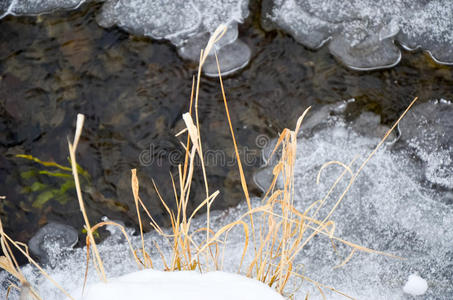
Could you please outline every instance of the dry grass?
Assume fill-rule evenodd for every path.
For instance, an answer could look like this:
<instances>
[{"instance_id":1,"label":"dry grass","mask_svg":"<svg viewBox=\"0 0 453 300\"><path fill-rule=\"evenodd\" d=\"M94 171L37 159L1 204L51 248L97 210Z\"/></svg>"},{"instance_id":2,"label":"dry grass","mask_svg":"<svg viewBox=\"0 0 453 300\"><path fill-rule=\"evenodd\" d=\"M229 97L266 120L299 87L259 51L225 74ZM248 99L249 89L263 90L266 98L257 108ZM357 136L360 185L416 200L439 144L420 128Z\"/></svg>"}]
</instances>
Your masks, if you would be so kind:
<instances>
[{"instance_id":1,"label":"dry grass","mask_svg":"<svg viewBox=\"0 0 453 300\"><path fill-rule=\"evenodd\" d=\"M100 226L109 225L119 226L126 237L138 269L153 268L154 264L146 248L142 223L146 222L142 217L143 211L154 229L172 245L172 254L166 257L158 244L154 245L160 254L165 270L169 271L182 270L198 270L202 272L222 268L225 243L228 234L235 226L241 226L244 231L244 246L241 260L238 264L238 271L265 283L287 297L293 297L287 290L287 285L291 278L300 278L315 285L323 296L325 288L351 299L351 297L332 288L312 280L299 272L299 268L295 262L296 258L310 241L317 235L342 243L350 247L351 253L338 267L342 266L350 260L355 252L362 251L372 253L387 254L362 247L334 236L335 224L330 218L364 167L415 101L416 98L355 173L350 166L340 162L331 162L323 166L319 172L318 179L322 171L331 164L337 164L344 168L343 172L324 197L301 212L294 207L294 171L297 149L297 137L305 116L309 109L300 117L294 130L285 129L280 135L272 155L279 149L281 153L278 163L273 167L273 179L259 206L254 208L252 206L229 112L227 99L219 67L219 80L224 102L226 115L235 151L242 188L247 203L248 211L237 220L215 231L211 228L210 219L211 205L218 195L219 191L210 192L203 157L203 151L198 113L200 79L203 65L214 44L222 37L226 30L226 26L221 26L214 33L205 50L201 52L199 69L197 76L193 81L189 112L182 115L186 128L176 136L188 135L183 145L186 151L184 164L178 166L177 178L170 177L173 185L177 211L172 211L161 196L156 185L154 187L171 220L171 234L167 234L155 221L139 196L139 181L134 169L131 174L131 188L140 228L141 242L141 249L134 249L124 229L119 225L112 222L103 222L91 227L84 206L76 165L76 152L83 125L83 116L79 114L74 142L68 142L73 174L76 185L77 194L87 233L87 266L91 255L101 280L106 281L105 271L92 232ZM10 244L25 254L30 262L59 287L31 258L18 244L10 239L3 230L0 224L1 245L5 256L0 258L0 266L18 279L23 286L27 282L12 254ZM187 211L195 165L196 156L200 159L206 194L205 200L188 216ZM340 180L348 173L352 176L348 185L330 212L323 218L318 217L319 212ZM206 228L192 228L193 216L202 211L206 211ZM247 250L252 258L242 271ZM204 237L200 242L196 242L194 236L198 234ZM40 299L31 287L30 292L35 299ZM62 292L71 299L70 295L61 288ZM192 111L194 105L195 123ZM277 185L278 180L283 184Z\"/></svg>"}]
</instances>

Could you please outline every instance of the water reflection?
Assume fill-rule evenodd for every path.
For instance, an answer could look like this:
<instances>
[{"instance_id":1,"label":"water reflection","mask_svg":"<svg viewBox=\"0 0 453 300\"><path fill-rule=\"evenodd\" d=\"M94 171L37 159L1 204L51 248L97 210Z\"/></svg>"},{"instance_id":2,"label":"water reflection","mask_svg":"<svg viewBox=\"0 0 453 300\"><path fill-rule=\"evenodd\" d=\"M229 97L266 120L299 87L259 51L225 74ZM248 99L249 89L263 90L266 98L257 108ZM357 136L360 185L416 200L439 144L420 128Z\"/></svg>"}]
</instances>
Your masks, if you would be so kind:
<instances>
[{"instance_id":1,"label":"water reflection","mask_svg":"<svg viewBox=\"0 0 453 300\"><path fill-rule=\"evenodd\" d=\"M28 240L39 227L50 220L67 223L81 230L82 224L75 196L64 205L52 199L40 209L35 208L22 191L27 184L21 177L22 172L39 167L35 164L13 157L19 153L30 154L43 160L67 164L67 136L73 132L77 112L87 116L84 133L79 148L79 163L91 176L92 180L84 189L90 217L94 221L105 215L112 219L121 219L131 226L136 220L130 185L130 168L138 168L142 197L158 221L166 225L165 211L159 202L151 180L155 180L161 194L171 203L174 198L169 172L176 173L175 165L165 160L161 167L140 165L140 153L152 146L164 154L182 150L179 142L174 136L183 126L181 114L188 111L192 79L197 65L180 59L173 45L131 35L117 28L105 29L98 26L94 18L100 6L94 3L83 5L80 10L36 17L6 17L0 21L0 165L1 194L8 197L0 203L0 214L7 230L20 240ZM273 138L285 127L291 126L308 105L318 106L352 98L357 99L346 110L346 117L353 120L364 110L379 113L383 123L391 123L417 94L422 102L435 98L453 99L453 68L438 65L422 53L407 53L397 67L387 70L368 72L356 72L343 67L324 49L314 52L303 47L286 34L276 31L265 33L259 26L258 13L259 5L251 3L251 17L239 28L242 39L252 50L251 62L244 70L224 79L231 114L238 143L252 150L260 150L255 140L260 133ZM222 96L216 79L204 78L201 85L199 109L205 150L223 150L229 159L235 156L225 117ZM222 196L213 203L217 209L237 204L243 198L236 168L212 164L208 169L211 188L221 190ZM205 197L200 175L200 180L192 185L193 207ZM259 159L245 170L248 179L252 173L260 164ZM47 185L59 186L56 178L41 178Z\"/></svg>"}]
</instances>

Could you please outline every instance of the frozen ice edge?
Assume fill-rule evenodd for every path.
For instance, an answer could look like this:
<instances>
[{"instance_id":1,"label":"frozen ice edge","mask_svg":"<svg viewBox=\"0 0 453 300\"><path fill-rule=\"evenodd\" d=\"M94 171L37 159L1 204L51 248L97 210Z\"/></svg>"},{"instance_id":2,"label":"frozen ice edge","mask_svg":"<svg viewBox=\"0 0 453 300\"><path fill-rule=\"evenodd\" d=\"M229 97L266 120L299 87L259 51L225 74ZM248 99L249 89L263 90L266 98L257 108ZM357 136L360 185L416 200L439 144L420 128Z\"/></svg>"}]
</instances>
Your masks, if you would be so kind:
<instances>
[{"instance_id":1,"label":"frozen ice edge","mask_svg":"<svg viewBox=\"0 0 453 300\"><path fill-rule=\"evenodd\" d=\"M346 64L342 59L342 58L334 54L331 54L334 56L343 64L350 69L357 71L370 71L386 69L394 67L399 64L402 58L402 54L400 50L399 52L399 55L397 59L395 62L387 65L378 66L374 67L364 68L357 67L350 65Z\"/></svg>"},{"instance_id":2,"label":"frozen ice edge","mask_svg":"<svg viewBox=\"0 0 453 300\"><path fill-rule=\"evenodd\" d=\"M188 39L192 38L198 34L197 29L202 28L203 19L203 15L199 8L192 0L187 2L196 14L197 23L186 26L181 30L170 33L164 36L157 34L152 31L145 32L145 35L149 36L154 39L160 40L164 39L169 40L179 48L182 46L181 37L184 36ZM391 68L395 66L401 61L402 55L401 50L398 48L398 54L393 61L374 66L360 66L360 64L349 63L340 54L336 54L331 49L331 53L340 61L349 68L358 71L368 71ZM396 34L384 37L384 39L391 39L394 45L396 41L404 49L411 51L415 51L419 49L428 54L434 62L443 65L453 65L453 61L447 61L440 59L429 49L425 49L419 45L415 47L410 47L403 42ZM1 18L7 15L38 15L44 13L50 13L59 9L55 7L55 3L43 1L43 10L38 13L28 13L25 11L20 14L13 11L19 0L13 0L6 11L0 17ZM235 72L245 67L250 62L250 53L241 57L242 60L237 62L234 66L222 71L222 75L227 75ZM68 0L70 1L62 1L63 4L61 8L66 9L75 9L87 1L81 0L77 2ZM318 49L327 44L331 45L334 35L331 31L327 37L320 41L317 45L309 48ZM135 32L126 24L120 24L127 20L128 16L121 16L122 21L114 20L110 20L106 23L112 22L125 29L125 30ZM242 22L242 18L232 15L226 23ZM206 70L205 74L212 77L216 77L218 75L216 71L212 72ZM238 1L236 9L240 9L243 1ZM27 1L23 1L21 9L25 7ZM106 6L111 2L115 0L107 0L105 4ZM51 9L46 9L46 3L52 7ZM146 30L145 28L146 24L142 24L142 30ZM281 0L273 0L275 3L282 2ZM364 58L357 57L360 61ZM267 15L264 11L262 15ZM268 13L268 18L272 17ZM337 24L332 24L332 26L337 26ZM305 42L298 40L303 44ZM230 54L234 57L236 54ZM74 2L74 5L69 5ZM289 1L282 1L285 3ZM100 24L104 23L102 20ZM296 33L297 28L294 29ZM287 24L286 26L292 26ZM228 53L223 55L229 55Z\"/></svg>"},{"instance_id":3,"label":"frozen ice edge","mask_svg":"<svg viewBox=\"0 0 453 300\"><path fill-rule=\"evenodd\" d=\"M9 15L16 16L21 16L25 15L30 16L38 16L44 14L50 14L58 11L62 9L67 10L74 10L78 8L88 0L81 0L77 3L74 5L58 7L48 9L44 9L38 12L34 13L29 12L23 13L15 13L14 9L20 0L13 0L10 4L7 10L1 15L0 14L0 19L1 19Z\"/></svg>"},{"instance_id":4,"label":"frozen ice edge","mask_svg":"<svg viewBox=\"0 0 453 300\"><path fill-rule=\"evenodd\" d=\"M451 62L445 62L437 59L431 51L423 49L421 45L417 45L416 47L411 47L407 45L401 41L398 40L397 42L404 50L412 52L421 51L428 54L433 61L440 65L453 66L453 61Z\"/></svg>"},{"instance_id":5,"label":"frozen ice edge","mask_svg":"<svg viewBox=\"0 0 453 300\"><path fill-rule=\"evenodd\" d=\"M351 69L362 71L368 71L393 67L401 61L401 48L411 51L420 49L429 55L433 61L441 65L453 65L453 51L442 51L447 46L453 47L453 35L450 33L453 27L453 22L451 18L453 5L447 1L442 0L424 1L403 1L391 0L373 1L363 0L344 3L327 0L318 1L306 0L264 0L263 5L262 24L267 29L281 28L292 36L300 43L311 49L318 49L330 40L329 49L336 38L343 39L347 36L369 45L368 47L383 47L380 51L375 52L370 59L360 54L361 50L354 54L355 50L350 53L356 59L351 62L347 48L340 49L340 54L330 51L338 60ZM384 60L392 58L390 48L382 44L382 40L389 39L395 47L397 42L401 47L391 63ZM390 30L390 35L379 36L379 42L370 44L373 35L377 34L381 29ZM405 40L416 43L424 41L426 34L430 41L418 47L405 45ZM300 15L307 15L301 19ZM325 37L322 41L318 37ZM354 48L351 44L350 50ZM380 56L375 54L381 52Z\"/></svg>"},{"instance_id":6,"label":"frozen ice edge","mask_svg":"<svg viewBox=\"0 0 453 300\"><path fill-rule=\"evenodd\" d=\"M441 193L426 193L414 177L408 175L413 172L423 173L423 169L411 169L401 163L402 158L407 159L412 152L399 154L399 150L392 150L398 141L398 134L394 140L386 144L369 163L336 213L337 235L350 241L354 240L361 245L405 257L405 261L396 261L378 256L374 258L366 254L362 254L348 263L338 277L329 273L327 260L319 258L310 250L305 253L307 265L307 274L312 278L321 282L330 284L340 290L360 299L406 299L402 292L402 288L409 274L416 272L429 281L430 285L425 299L453 299L453 253L449 248L453 224L453 209L451 205L445 205L440 198L445 196ZM297 208L302 209L318 198L316 191L320 188L307 186L307 178L316 177L316 167L330 160L337 160L348 163L356 153L366 154L361 148L365 147L370 152L380 139L371 135L369 137L356 135L353 123L347 124L339 117L329 117L330 121L320 121L321 128L312 125L329 114L321 111L321 113L313 112L315 121L308 116L306 126L302 125L303 133L298 144L302 152L297 155L296 182L306 182L302 185L296 185L296 194L305 195L297 200L305 204ZM453 112L450 101L441 100L423 104L409 117L418 121L418 113L428 106L432 106L439 112L448 109ZM410 140L414 138L423 139L424 135L418 128L409 132L402 132L403 140ZM366 125L358 125L372 132L379 123L372 120ZM329 175L325 180L332 182L337 175ZM264 169L259 176L268 177L270 172L266 173ZM365 223L348 221L363 218ZM309 267L310 258L317 267ZM338 111L338 107L331 107L330 111ZM441 131L438 138L442 138L444 133ZM352 277L356 279L357 283L351 282ZM431 118L436 119L436 115L432 113ZM261 179L255 178L259 182L266 182ZM328 247L323 247L327 255ZM301 138L307 135L305 142ZM329 187L327 182L323 189ZM349 223L356 225L344 226Z\"/></svg>"}]
</instances>

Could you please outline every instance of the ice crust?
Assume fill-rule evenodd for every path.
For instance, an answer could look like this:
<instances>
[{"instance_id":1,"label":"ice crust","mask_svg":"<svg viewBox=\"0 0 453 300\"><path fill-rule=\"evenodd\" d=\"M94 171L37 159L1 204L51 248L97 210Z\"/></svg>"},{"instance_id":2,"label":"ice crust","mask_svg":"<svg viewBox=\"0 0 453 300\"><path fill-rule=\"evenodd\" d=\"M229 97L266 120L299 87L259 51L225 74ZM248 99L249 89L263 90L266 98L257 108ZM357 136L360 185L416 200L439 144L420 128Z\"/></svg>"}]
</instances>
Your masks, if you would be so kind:
<instances>
[{"instance_id":1,"label":"ice crust","mask_svg":"<svg viewBox=\"0 0 453 300\"><path fill-rule=\"evenodd\" d=\"M452 203L446 200L452 192L452 187L447 184L441 189L436 185L425 185L425 180L438 182L429 170L438 168L449 162L446 158L434 154L445 150L445 144L451 142L453 131L447 130L451 124L452 104L446 101L434 101L417 105L401 124L399 137L393 135L368 163L332 217L336 225L335 235L359 245L405 258L401 259L381 255L356 252L346 266L332 269L350 255L352 249L337 242L335 251L330 240L324 237L316 237L305 247L296 260L304 275L323 284L329 285L357 299L412 299L403 290L409 275L416 273L427 281L428 288L422 299L453 299L453 293L453 210ZM299 139L295 171L295 205L302 212L315 201L322 198L343 170L338 166L332 165L322 172L320 184L316 184L316 177L321 166L328 161L337 160L348 164L359 154L359 158L350 167L355 171L379 142L387 128L380 124L380 117L371 113L366 113L354 121L348 122L342 118L342 112L348 103L337 106L324 106L320 111L313 111L302 126L302 133ZM78 298L83 282L87 249L75 249L57 257L59 263L45 268L53 277ZM119 232L112 231L112 235L98 246L109 278L138 271L125 240ZM224 271L237 272L244 243L242 230L238 228L229 234L223 267ZM38 290L44 299L62 299L61 294L29 265L24 270L25 275ZM171 245L154 233L147 233L145 246L149 251L156 269L163 269L159 253L153 245L157 242L165 256L170 256ZM225 224L237 220L248 208L243 202L237 207L222 211L212 212L210 221L215 230ZM288 285L289 292L300 287L295 299L304 299L306 293L310 292L310 299L324 299L316 287L308 282L300 282L296 280ZM325 208L319 212L318 218L325 216L335 203L350 179L347 175L335 189ZM91 263L87 281L91 284L98 282L97 275ZM328 299L344 299L344 297L327 289L322 289ZM452 171L441 173L441 182L451 183L453 176ZM193 221L193 228L205 227L202 215ZM139 236L132 236L132 242L139 250L141 246ZM8 276L0 272L0 282L6 282ZM252 205L259 205L259 199L252 199ZM434 156L430 159L424 159L425 154ZM248 254L244 265L252 259ZM3 286L0 297L4 296L5 290Z\"/></svg>"},{"instance_id":2,"label":"ice crust","mask_svg":"<svg viewBox=\"0 0 453 300\"><path fill-rule=\"evenodd\" d=\"M395 44L396 40L406 48L412 50L420 48L428 52L437 62L445 64L453 64L453 2L449 0L356 0L352 1L318 0L264 0L263 5L263 25L269 29L276 25L291 34L297 41L310 48L317 49L329 40L329 51L352 69L367 70L395 66L401 59L401 52Z\"/></svg>"},{"instance_id":3,"label":"ice crust","mask_svg":"<svg viewBox=\"0 0 453 300\"><path fill-rule=\"evenodd\" d=\"M1 18L9 14L14 15L37 15L45 13L49 13L55 10L60 9L74 9L81 5L86 0L0 0L0 18Z\"/></svg>"}]
</instances>

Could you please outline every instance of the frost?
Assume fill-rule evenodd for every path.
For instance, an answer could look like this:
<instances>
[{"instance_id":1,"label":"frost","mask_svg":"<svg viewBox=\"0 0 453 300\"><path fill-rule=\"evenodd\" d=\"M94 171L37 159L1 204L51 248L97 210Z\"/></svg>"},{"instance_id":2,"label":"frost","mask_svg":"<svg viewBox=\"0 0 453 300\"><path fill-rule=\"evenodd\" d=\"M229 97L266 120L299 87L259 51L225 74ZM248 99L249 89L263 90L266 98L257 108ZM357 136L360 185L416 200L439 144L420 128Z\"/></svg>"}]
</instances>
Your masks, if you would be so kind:
<instances>
[{"instance_id":1,"label":"frost","mask_svg":"<svg viewBox=\"0 0 453 300\"><path fill-rule=\"evenodd\" d=\"M313 0L269 0L263 2L263 24L269 29L273 27L271 22L289 33L299 42L310 48L317 49L330 39L329 50L350 68L364 70L395 66L401 58L401 51L394 45L395 40L401 43L405 48L414 49L420 47L430 53L433 58L440 63L453 64L453 2L446 0L377 0L338 1L328 0L319 1Z\"/></svg>"},{"instance_id":2,"label":"frost","mask_svg":"<svg viewBox=\"0 0 453 300\"><path fill-rule=\"evenodd\" d=\"M215 45L215 50L217 53L220 67L222 75L226 75L238 70L246 66L250 60L251 54L250 48L245 43L238 39L238 31L237 24L235 23L229 25L225 34ZM178 53L181 57L195 61L199 59L202 46L206 45L210 37L210 33L203 33L187 40L184 45L178 48ZM203 67L203 71L209 76L218 76L218 70L214 52L211 52L207 58Z\"/></svg>"}]
</instances>

